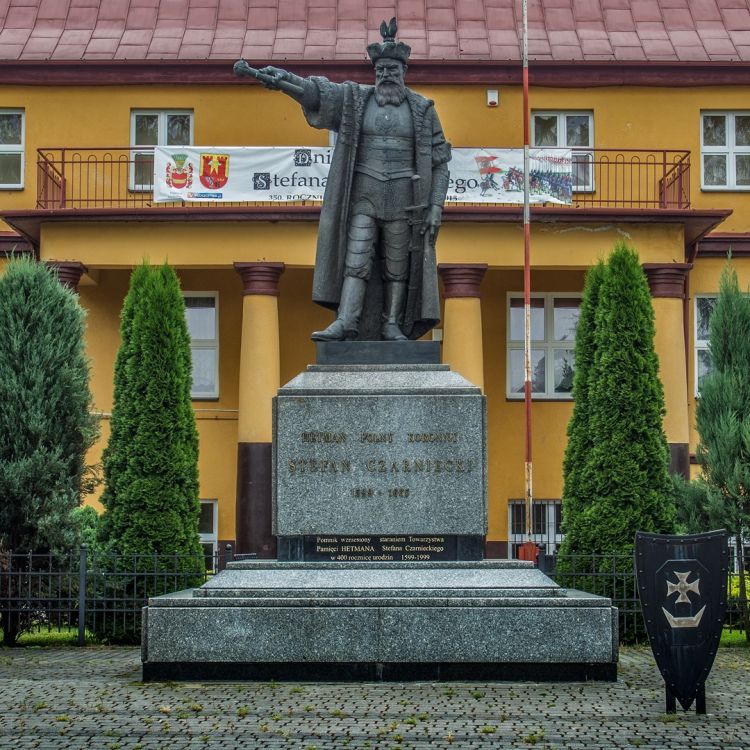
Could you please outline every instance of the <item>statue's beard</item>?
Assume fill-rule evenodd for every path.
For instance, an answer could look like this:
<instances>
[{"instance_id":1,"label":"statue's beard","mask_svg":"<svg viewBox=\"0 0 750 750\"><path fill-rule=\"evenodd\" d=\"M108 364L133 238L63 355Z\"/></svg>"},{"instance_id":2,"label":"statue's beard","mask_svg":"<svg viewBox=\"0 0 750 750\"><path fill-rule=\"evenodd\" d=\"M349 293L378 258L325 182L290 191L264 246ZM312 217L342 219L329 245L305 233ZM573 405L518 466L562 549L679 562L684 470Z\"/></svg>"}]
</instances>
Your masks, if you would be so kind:
<instances>
[{"instance_id":1,"label":"statue's beard","mask_svg":"<svg viewBox=\"0 0 750 750\"><path fill-rule=\"evenodd\" d=\"M377 82L375 86L375 98L379 106L390 105L399 105L406 99L406 90L404 85L400 83L388 82Z\"/></svg>"}]
</instances>

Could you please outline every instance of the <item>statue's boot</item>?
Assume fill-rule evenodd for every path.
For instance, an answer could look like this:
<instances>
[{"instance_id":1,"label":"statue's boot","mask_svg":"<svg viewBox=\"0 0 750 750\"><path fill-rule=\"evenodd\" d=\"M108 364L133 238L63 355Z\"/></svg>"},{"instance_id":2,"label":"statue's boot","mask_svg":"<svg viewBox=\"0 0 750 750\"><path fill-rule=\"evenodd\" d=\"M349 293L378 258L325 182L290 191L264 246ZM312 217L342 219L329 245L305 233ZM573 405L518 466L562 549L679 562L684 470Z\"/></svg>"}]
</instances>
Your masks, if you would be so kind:
<instances>
[{"instance_id":1,"label":"statue's boot","mask_svg":"<svg viewBox=\"0 0 750 750\"><path fill-rule=\"evenodd\" d=\"M387 282L385 285L385 291L384 320L381 329L382 339L390 341L403 340L408 339L401 330L398 323L402 313L406 297L407 286L406 282Z\"/></svg>"},{"instance_id":2,"label":"statue's boot","mask_svg":"<svg viewBox=\"0 0 750 750\"><path fill-rule=\"evenodd\" d=\"M316 331L311 334L312 341L337 341L356 338L358 331L359 321L363 305L367 281L356 277L346 276L343 283L337 317L327 328L321 331Z\"/></svg>"}]
</instances>

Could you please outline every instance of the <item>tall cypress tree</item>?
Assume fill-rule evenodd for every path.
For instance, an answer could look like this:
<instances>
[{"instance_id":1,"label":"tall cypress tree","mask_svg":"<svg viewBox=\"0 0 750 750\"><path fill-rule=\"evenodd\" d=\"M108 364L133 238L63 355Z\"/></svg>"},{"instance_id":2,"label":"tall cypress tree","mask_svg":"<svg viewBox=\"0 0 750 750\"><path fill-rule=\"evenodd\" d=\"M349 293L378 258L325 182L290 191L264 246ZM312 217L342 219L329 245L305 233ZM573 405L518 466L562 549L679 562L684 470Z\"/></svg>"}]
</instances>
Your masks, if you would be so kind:
<instances>
[{"instance_id":1,"label":"tall cypress tree","mask_svg":"<svg viewBox=\"0 0 750 750\"><path fill-rule=\"evenodd\" d=\"M22 258L11 261L0 280L0 552L58 553L69 550L78 543L79 524L74 513L84 494L92 488L92 469L86 465L86 453L98 436L98 421L91 411L92 401L89 386L89 363L84 350L85 314L74 293L60 285L53 273L40 263ZM2 613L3 641L10 646L32 620L34 613L19 611ZM6 594L13 597L15 582L9 579ZM30 556L25 565L33 568L38 560ZM45 584L43 579L38 582L40 595Z\"/></svg>"},{"instance_id":2,"label":"tall cypress tree","mask_svg":"<svg viewBox=\"0 0 750 750\"><path fill-rule=\"evenodd\" d=\"M744 577L743 538L750 530L750 299L741 293L734 268L728 263L721 276L719 297L710 319L709 348L713 370L702 381L696 411L696 426L700 438L696 453L704 475L687 494L687 499L697 494L705 497L705 505L702 509L706 524L712 527L724 527L734 534L738 552L738 564L740 575L740 604L746 635L750 640L750 625L747 613L747 594Z\"/></svg>"},{"instance_id":3,"label":"tall cypress tree","mask_svg":"<svg viewBox=\"0 0 750 750\"><path fill-rule=\"evenodd\" d=\"M578 496L566 511L566 537L562 553L569 555L628 553L632 550L636 530L665 532L673 530L675 516L668 470L668 448L662 425L664 410L663 388L658 376L658 362L654 347L654 315L648 285L636 253L620 242L611 254L599 288L595 315L594 352L588 384L588 441L580 453L575 452L577 467L568 464L569 477L572 471Z\"/></svg>"},{"instance_id":4,"label":"tall cypress tree","mask_svg":"<svg viewBox=\"0 0 750 750\"><path fill-rule=\"evenodd\" d=\"M190 343L179 282L173 269L166 265L155 268L144 266L134 272L130 293L122 314L122 347L116 365L116 397L113 409L113 431L106 458L107 482L102 540L106 549L123 553L183 554L199 557L201 553L197 525L199 512L197 462L198 452L197 432L191 402L191 366Z\"/></svg>"},{"instance_id":5,"label":"tall cypress tree","mask_svg":"<svg viewBox=\"0 0 750 750\"><path fill-rule=\"evenodd\" d=\"M142 303L142 291L151 271L150 267L144 263L134 269L131 275L129 289L124 301L120 317L120 344L116 357L114 373L113 407L110 422L110 434L107 446L103 453L104 490L101 499L106 512L100 517L98 532L102 541L107 542L116 538L117 529L121 528L128 520L122 516L128 510L116 501L121 481L127 466L128 447L131 443L134 434L133 401L130 397L131 385L127 377L128 367L134 353L132 337L132 327L134 312Z\"/></svg>"},{"instance_id":6,"label":"tall cypress tree","mask_svg":"<svg viewBox=\"0 0 750 750\"><path fill-rule=\"evenodd\" d=\"M631 586L632 564L618 565L619 556L632 552L635 531L672 532L675 516L671 482L668 473L668 449L662 425L664 401L654 346L654 314L647 282L635 252L619 242L599 275L593 314L593 330L582 330L583 338L592 349L584 357L584 368L589 367L589 377L579 379L576 408L578 412L569 432L575 439L565 457L567 505L563 505L565 536L559 555L558 582L614 598L627 586ZM623 642L642 637L638 626L620 633Z\"/></svg>"},{"instance_id":7,"label":"tall cypress tree","mask_svg":"<svg viewBox=\"0 0 750 750\"><path fill-rule=\"evenodd\" d=\"M595 317L599 296L599 292L605 273L605 264L600 261L587 272L584 287L580 315L576 329L575 364L572 393L574 401L573 412L567 430L568 439L563 466L564 483L563 494L563 531L567 531L567 518L573 518L579 513L591 497L591 492L587 485L584 467L586 459L592 446L589 425L590 414L589 386L596 348L595 341ZM566 546L563 541L563 553Z\"/></svg>"},{"instance_id":8,"label":"tall cypress tree","mask_svg":"<svg viewBox=\"0 0 750 750\"><path fill-rule=\"evenodd\" d=\"M623 552L632 550L636 530L666 532L673 530L674 510L668 473L669 453L662 422L665 411L663 387L659 378L658 361L654 348L654 315L649 287L636 253L621 242L609 257L608 272L602 285L597 313L596 351L590 388L592 445L591 456L595 496L590 515L598 519L598 529L588 537L593 552Z\"/></svg>"}]
</instances>

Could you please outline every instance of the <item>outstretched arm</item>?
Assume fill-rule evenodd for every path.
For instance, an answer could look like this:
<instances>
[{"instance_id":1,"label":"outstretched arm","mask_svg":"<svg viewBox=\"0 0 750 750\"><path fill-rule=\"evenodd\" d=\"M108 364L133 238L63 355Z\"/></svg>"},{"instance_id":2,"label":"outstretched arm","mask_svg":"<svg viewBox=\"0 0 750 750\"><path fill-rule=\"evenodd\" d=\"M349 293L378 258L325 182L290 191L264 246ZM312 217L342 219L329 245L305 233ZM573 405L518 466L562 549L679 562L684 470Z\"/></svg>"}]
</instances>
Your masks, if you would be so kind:
<instances>
[{"instance_id":1,"label":"outstretched arm","mask_svg":"<svg viewBox=\"0 0 750 750\"><path fill-rule=\"evenodd\" d=\"M267 66L259 70L251 67L246 61L241 59L234 64L233 71L238 77L249 76L256 78L265 88L282 91L297 101L308 111L318 111L320 104L318 87L309 80L302 78L282 69L271 66Z\"/></svg>"}]
</instances>

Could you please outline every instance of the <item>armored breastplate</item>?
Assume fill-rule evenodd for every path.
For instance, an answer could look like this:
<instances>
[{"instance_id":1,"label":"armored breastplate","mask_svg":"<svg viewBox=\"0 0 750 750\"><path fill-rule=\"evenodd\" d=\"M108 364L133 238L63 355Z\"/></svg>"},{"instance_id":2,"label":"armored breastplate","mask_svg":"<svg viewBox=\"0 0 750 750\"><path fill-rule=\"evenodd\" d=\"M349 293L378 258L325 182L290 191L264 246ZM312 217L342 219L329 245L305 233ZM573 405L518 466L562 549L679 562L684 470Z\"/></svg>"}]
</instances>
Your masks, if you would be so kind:
<instances>
[{"instance_id":1,"label":"armored breastplate","mask_svg":"<svg viewBox=\"0 0 750 750\"><path fill-rule=\"evenodd\" d=\"M382 181L414 176L414 131L411 110L406 100L397 106L391 105L379 106L373 94L366 105L356 163L355 170Z\"/></svg>"}]
</instances>

